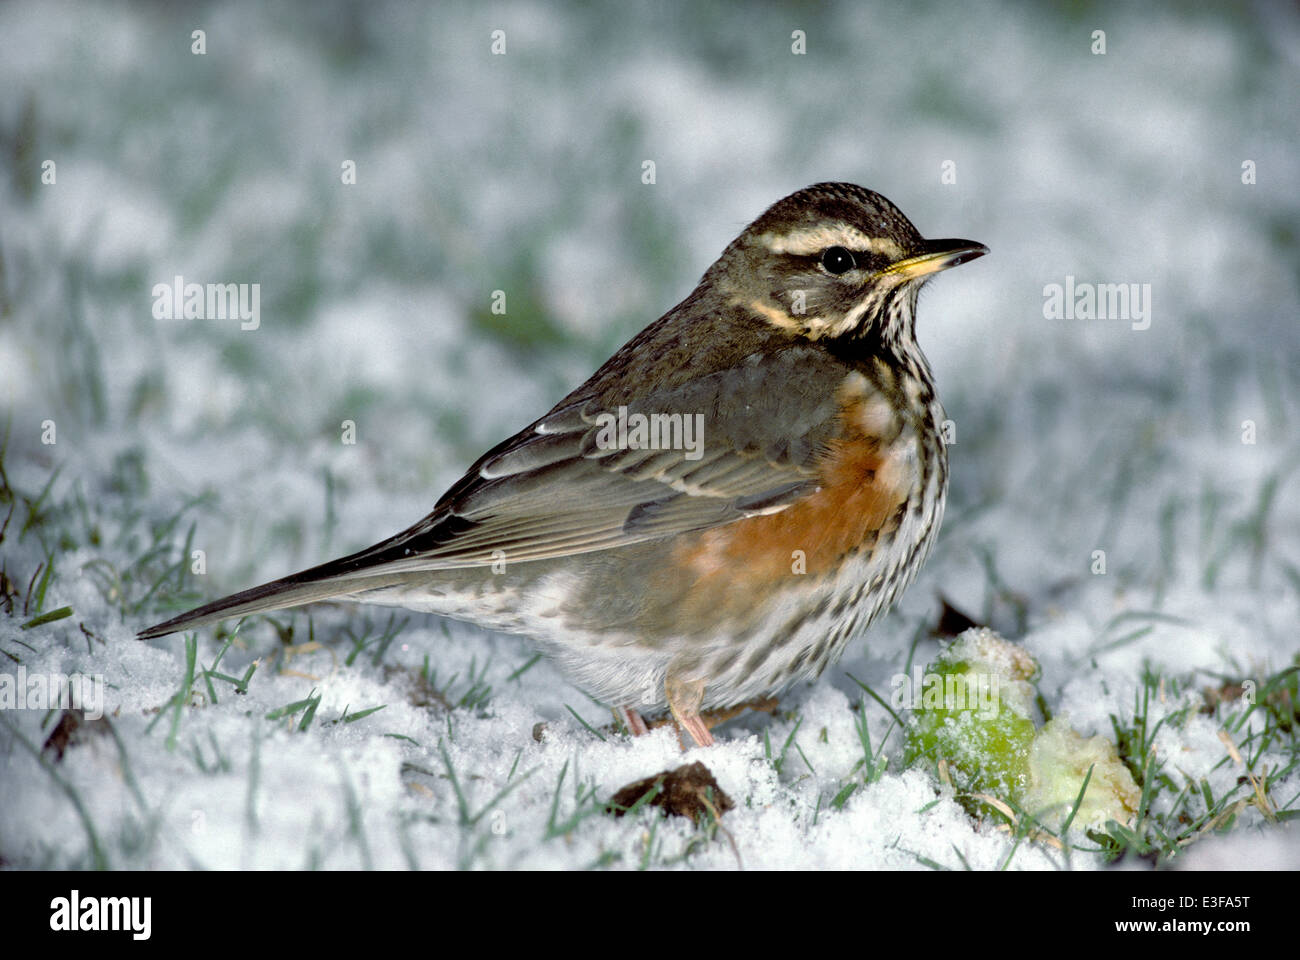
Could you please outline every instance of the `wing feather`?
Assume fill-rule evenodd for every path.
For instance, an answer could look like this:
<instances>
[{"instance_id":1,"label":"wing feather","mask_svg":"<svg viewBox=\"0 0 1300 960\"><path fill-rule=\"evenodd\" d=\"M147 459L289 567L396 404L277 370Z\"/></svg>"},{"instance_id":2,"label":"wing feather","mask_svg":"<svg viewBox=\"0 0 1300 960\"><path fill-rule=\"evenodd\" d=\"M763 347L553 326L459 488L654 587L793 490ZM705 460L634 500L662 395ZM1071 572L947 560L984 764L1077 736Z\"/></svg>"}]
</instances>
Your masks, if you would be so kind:
<instances>
[{"instance_id":1,"label":"wing feather","mask_svg":"<svg viewBox=\"0 0 1300 960\"><path fill-rule=\"evenodd\" d=\"M666 380L633 401L610 390L606 396L582 392L602 380L599 374L546 415L485 454L442 497L432 512L408 529L362 551L220 600L143 631L142 636L156 636L229 617L381 589L400 583L409 573L486 566L504 557L507 562L545 560L625 546L781 511L817 488L817 462L839 428L837 399L824 388L847 368L821 351L787 345L782 350L738 356L733 365L702 377ZM600 437L599 414L626 406L628 413L702 416L702 447L695 449L608 449Z\"/></svg>"}]
</instances>

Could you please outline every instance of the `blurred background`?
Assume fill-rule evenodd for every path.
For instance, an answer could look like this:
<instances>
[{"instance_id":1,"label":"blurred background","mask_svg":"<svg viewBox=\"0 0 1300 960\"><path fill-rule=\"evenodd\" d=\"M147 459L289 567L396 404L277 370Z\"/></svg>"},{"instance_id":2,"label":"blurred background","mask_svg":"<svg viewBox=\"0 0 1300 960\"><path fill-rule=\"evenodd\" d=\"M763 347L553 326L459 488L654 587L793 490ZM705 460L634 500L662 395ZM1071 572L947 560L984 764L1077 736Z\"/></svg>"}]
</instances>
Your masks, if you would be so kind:
<instances>
[{"instance_id":1,"label":"blurred background","mask_svg":"<svg viewBox=\"0 0 1300 960\"><path fill-rule=\"evenodd\" d=\"M817 180L850 180L884 193L929 237L968 237L988 244L991 255L936 280L922 297L918 332L956 431L949 507L940 545L904 604L849 659L891 658L937 616L937 594L1013 636L1064 617L1089 636L1071 656L1104 647L1125 610L1155 612L1142 654L1188 670L1289 660L1300 607L1300 17L1294 4L945 3L792 5L457 3L8 3L0 7L0 402L4 407L6 486L60 519L4 541L6 574L19 590L50 557L58 574L49 586L92 629L123 639L172 610L362 547L415 521L475 457L580 383L611 351L686 295L722 248L772 201ZM153 288L184 281L260 285L260 327L244 331L235 319L155 319ZM1138 284L1150 321L1046 317L1046 287L1065 283ZM184 545L207 552L203 578L173 567ZM1199 646L1169 626L1175 619L1212 637ZM356 445L340 443L342 422L356 423Z\"/></svg>"}]
</instances>

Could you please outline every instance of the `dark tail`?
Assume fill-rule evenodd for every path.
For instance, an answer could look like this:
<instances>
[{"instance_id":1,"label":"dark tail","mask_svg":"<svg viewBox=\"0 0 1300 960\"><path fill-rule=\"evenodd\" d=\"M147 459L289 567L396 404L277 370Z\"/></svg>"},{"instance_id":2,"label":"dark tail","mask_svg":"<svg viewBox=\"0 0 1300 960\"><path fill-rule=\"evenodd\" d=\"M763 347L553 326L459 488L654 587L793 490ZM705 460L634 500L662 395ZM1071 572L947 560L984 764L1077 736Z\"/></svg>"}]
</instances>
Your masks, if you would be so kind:
<instances>
[{"instance_id":1,"label":"dark tail","mask_svg":"<svg viewBox=\"0 0 1300 960\"><path fill-rule=\"evenodd\" d=\"M390 585L401 578L390 574L370 577L330 577L322 579L311 576L313 570L263 584L209 603L139 632L138 639L149 639L163 636L182 630L261 612L295 607L325 599L353 597L370 590Z\"/></svg>"}]
</instances>

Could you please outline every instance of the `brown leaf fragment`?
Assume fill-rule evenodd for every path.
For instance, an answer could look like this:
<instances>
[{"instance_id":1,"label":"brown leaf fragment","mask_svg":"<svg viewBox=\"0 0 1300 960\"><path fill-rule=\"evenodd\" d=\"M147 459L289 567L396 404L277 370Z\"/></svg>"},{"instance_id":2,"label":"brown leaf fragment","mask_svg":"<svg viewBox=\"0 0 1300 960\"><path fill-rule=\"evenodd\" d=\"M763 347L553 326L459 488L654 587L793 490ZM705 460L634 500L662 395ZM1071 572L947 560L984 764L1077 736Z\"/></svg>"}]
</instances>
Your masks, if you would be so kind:
<instances>
[{"instance_id":1,"label":"brown leaf fragment","mask_svg":"<svg viewBox=\"0 0 1300 960\"><path fill-rule=\"evenodd\" d=\"M622 816L648 793L658 792L644 801L647 805L659 807L666 815L684 816L698 822L707 815L716 819L735 806L734 801L722 791L709 769L701 762L694 762L634 782L622 788L611 798L610 809L617 816Z\"/></svg>"},{"instance_id":2,"label":"brown leaf fragment","mask_svg":"<svg viewBox=\"0 0 1300 960\"><path fill-rule=\"evenodd\" d=\"M47 753L54 752L54 762L61 761L67 748L86 742L94 735L102 735L108 732L108 722L103 718L87 721L83 710L68 709L64 711L43 745L42 752Z\"/></svg>"}]
</instances>

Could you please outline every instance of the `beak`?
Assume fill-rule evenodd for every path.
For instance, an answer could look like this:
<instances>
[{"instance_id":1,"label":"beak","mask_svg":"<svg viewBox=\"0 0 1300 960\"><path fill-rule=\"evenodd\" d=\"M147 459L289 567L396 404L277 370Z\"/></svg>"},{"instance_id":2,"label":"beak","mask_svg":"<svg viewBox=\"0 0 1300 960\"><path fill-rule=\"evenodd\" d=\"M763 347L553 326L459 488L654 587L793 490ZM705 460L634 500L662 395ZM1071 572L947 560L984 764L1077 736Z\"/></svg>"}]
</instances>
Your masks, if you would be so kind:
<instances>
[{"instance_id":1,"label":"beak","mask_svg":"<svg viewBox=\"0 0 1300 960\"><path fill-rule=\"evenodd\" d=\"M924 252L896 262L885 268L881 274L898 275L907 280L917 279L967 262L990 252L986 246L978 242L961 239L924 240L923 245Z\"/></svg>"}]
</instances>

